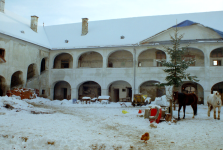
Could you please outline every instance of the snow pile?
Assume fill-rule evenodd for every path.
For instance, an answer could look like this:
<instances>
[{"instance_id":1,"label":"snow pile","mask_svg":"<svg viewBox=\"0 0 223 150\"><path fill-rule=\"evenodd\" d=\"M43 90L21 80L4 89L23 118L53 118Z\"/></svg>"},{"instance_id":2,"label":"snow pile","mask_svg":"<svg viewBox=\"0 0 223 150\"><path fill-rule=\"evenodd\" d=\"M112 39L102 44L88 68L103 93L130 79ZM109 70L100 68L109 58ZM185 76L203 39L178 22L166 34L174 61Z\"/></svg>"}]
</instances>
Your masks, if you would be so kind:
<instances>
[{"instance_id":1,"label":"snow pile","mask_svg":"<svg viewBox=\"0 0 223 150\"><path fill-rule=\"evenodd\" d=\"M161 96L163 97L156 97L155 100L155 104L161 106L169 106L169 103L166 98L166 95Z\"/></svg>"},{"instance_id":2,"label":"snow pile","mask_svg":"<svg viewBox=\"0 0 223 150\"><path fill-rule=\"evenodd\" d=\"M87 99L87 100L92 98L88 97L82 97L82 99Z\"/></svg>"},{"instance_id":3,"label":"snow pile","mask_svg":"<svg viewBox=\"0 0 223 150\"><path fill-rule=\"evenodd\" d=\"M0 97L0 107L2 107L6 105L7 104L8 104L14 107L15 109L26 110L30 108L33 108L33 106L24 101L21 101L19 96L7 97L9 96L3 96L5 97Z\"/></svg>"},{"instance_id":4,"label":"snow pile","mask_svg":"<svg viewBox=\"0 0 223 150\"><path fill-rule=\"evenodd\" d=\"M149 97L148 96L145 100L145 102L151 103L149 102L151 102L151 98Z\"/></svg>"},{"instance_id":5,"label":"snow pile","mask_svg":"<svg viewBox=\"0 0 223 150\"><path fill-rule=\"evenodd\" d=\"M102 99L106 100L110 98L110 96L99 96L98 99Z\"/></svg>"},{"instance_id":6,"label":"snow pile","mask_svg":"<svg viewBox=\"0 0 223 150\"><path fill-rule=\"evenodd\" d=\"M149 120L138 116L139 108L143 111L148 108L148 106L138 107L132 107L130 102L125 103L128 107L121 107L119 103L112 103L105 105L93 103L89 104L73 104L72 101L65 100L61 101L57 100L53 101L43 98L38 98L30 100L26 99L20 100L13 97L0 97L0 149L8 150L9 149L42 149L55 150L59 149L76 150L97 150L101 149L108 150L115 149L119 150L136 149L146 150L151 149L186 149L222 149L223 130L218 130L223 124L222 118L220 121L207 116L207 106L198 105L198 115L193 119L193 111L191 107L187 105L186 112L186 118L176 123L170 122L162 122L158 124L153 124L155 128L150 126ZM150 133L150 138L146 144L139 138L146 132ZM56 111L56 113L48 114L31 114L32 110L39 111ZM15 109L8 109L2 106L8 104L12 105ZM177 118L178 114L177 111L173 111L173 116ZM125 114L122 113L123 110L129 112ZM183 116L183 112L181 111L181 116ZM221 116L223 116L223 112L221 112ZM20 109L22 111L15 111Z\"/></svg>"}]
</instances>

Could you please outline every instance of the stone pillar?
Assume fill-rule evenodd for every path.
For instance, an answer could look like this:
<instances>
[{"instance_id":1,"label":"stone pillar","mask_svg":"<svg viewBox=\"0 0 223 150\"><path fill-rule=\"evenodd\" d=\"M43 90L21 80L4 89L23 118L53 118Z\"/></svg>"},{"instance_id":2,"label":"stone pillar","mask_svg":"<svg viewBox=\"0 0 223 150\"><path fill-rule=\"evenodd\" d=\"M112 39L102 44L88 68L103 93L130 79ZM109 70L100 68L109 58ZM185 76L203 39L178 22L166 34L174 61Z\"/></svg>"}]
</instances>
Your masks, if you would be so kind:
<instances>
[{"instance_id":1,"label":"stone pillar","mask_svg":"<svg viewBox=\"0 0 223 150\"><path fill-rule=\"evenodd\" d=\"M166 53L166 61L169 62L171 61L170 55Z\"/></svg>"},{"instance_id":2,"label":"stone pillar","mask_svg":"<svg viewBox=\"0 0 223 150\"><path fill-rule=\"evenodd\" d=\"M54 94L54 88L51 88L49 89L50 91L49 99L52 100L53 100Z\"/></svg>"},{"instance_id":3,"label":"stone pillar","mask_svg":"<svg viewBox=\"0 0 223 150\"><path fill-rule=\"evenodd\" d=\"M47 58L49 57L45 58L45 70L49 70L49 58Z\"/></svg>"},{"instance_id":4,"label":"stone pillar","mask_svg":"<svg viewBox=\"0 0 223 150\"><path fill-rule=\"evenodd\" d=\"M204 53L205 64L204 68L205 66L205 81L204 79L205 83L205 86L203 87L204 89L204 105L207 105L207 97L210 93L211 95L211 86L209 80L210 82L210 57L209 53L210 54L208 49L206 49Z\"/></svg>"},{"instance_id":5,"label":"stone pillar","mask_svg":"<svg viewBox=\"0 0 223 150\"><path fill-rule=\"evenodd\" d=\"M106 55L102 54L104 55L103 58L103 64L102 68L107 68L107 60Z\"/></svg>"},{"instance_id":6,"label":"stone pillar","mask_svg":"<svg viewBox=\"0 0 223 150\"><path fill-rule=\"evenodd\" d=\"M210 93L211 95L211 90L204 90L204 105L207 105L207 97Z\"/></svg>"},{"instance_id":7,"label":"stone pillar","mask_svg":"<svg viewBox=\"0 0 223 150\"><path fill-rule=\"evenodd\" d=\"M132 99L134 96L134 94L138 93L136 91L138 90L136 86L136 68L138 65L136 55L136 50L134 46L133 53L133 73L134 71L133 76L133 82L132 86L133 84L132 90L133 88L132 93Z\"/></svg>"},{"instance_id":8,"label":"stone pillar","mask_svg":"<svg viewBox=\"0 0 223 150\"><path fill-rule=\"evenodd\" d=\"M71 99L78 99L78 89L76 88L72 88L71 91Z\"/></svg>"},{"instance_id":9,"label":"stone pillar","mask_svg":"<svg viewBox=\"0 0 223 150\"><path fill-rule=\"evenodd\" d=\"M101 95L104 95L108 96L108 89L101 89Z\"/></svg>"}]
</instances>

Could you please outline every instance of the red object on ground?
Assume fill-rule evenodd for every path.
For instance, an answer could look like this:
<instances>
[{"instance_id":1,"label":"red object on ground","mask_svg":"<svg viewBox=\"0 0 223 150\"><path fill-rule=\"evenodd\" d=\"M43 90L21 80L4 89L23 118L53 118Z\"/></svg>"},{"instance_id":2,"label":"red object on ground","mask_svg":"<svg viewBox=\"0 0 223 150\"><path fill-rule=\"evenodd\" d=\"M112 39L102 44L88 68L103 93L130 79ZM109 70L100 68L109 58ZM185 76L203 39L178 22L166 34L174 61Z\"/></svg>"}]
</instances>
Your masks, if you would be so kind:
<instances>
[{"instance_id":1,"label":"red object on ground","mask_svg":"<svg viewBox=\"0 0 223 150\"><path fill-rule=\"evenodd\" d=\"M142 110L139 109L138 113L142 113Z\"/></svg>"},{"instance_id":2,"label":"red object on ground","mask_svg":"<svg viewBox=\"0 0 223 150\"><path fill-rule=\"evenodd\" d=\"M156 121L156 123L160 123L159 122L161 118L162 113L162 109L160 107L159 111L159 114L157 119L155 120L154 119L150 119L150 123L152 123L152 122ZM151 116L155 116L157 112L157 109L155 108L151 108Z\"/></svg>"},{"instance_id":3,"label":"red object on ground","mask_svg":"<svg viewBox=\"0 0 223 150\"><path fill-rule=\"evenodd\" d=\"M20 96L22 100L23 99L32 99L36 98L35 90L33 89L19 88L15 88L15 89L7 91L7 96L10 97L13 95L18 96Z\"/></svg>"}]
</instances>

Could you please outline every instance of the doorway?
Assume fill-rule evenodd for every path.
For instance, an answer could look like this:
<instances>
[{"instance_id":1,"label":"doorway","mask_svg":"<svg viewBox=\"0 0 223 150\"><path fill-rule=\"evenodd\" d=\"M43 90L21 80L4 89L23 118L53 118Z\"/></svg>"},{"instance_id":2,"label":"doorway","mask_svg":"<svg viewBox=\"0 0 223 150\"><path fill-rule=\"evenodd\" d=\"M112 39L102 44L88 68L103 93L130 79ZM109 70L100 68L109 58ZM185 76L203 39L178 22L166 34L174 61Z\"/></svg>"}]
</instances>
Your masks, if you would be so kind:
<instances>
[{"instance_id":1,"label":"doorway","mask_svg":"<svg viewBox=\"0 0 223 150\"><path fill-rule=\"evenodd\" d=\"M67 88L62 88L63 98L66 99L67 99Z\"/></svg>"},{"instance_id":2,"label":"doorway","mask_svg":"<svg viewBox=\"0 0 223 150\"><path fill-rule=\"evenodd\" d=\"M115 102L118 102L119 100L119 89L114 89L114 94Z\"/></svg>"},{"instance_id":3,"label":"doorway","mask_svg":"<svg viewBox=\"0 0 223 150\"><path fill-rule=\"evenodd\" d=\"M127 88L128 93L127 97L131 98L130 99L131 101L132 95L132 88Z\"/></svg>"},{"instance_id":4,"label":"doorway","mask_svg":"<svg viewBox=\"0 0 223 150\"><path fill-rule=\"evenodd\" d=\"M3 96L3 91L4 90L0 89L0 96Z\"/></svg>"}]
</instances>

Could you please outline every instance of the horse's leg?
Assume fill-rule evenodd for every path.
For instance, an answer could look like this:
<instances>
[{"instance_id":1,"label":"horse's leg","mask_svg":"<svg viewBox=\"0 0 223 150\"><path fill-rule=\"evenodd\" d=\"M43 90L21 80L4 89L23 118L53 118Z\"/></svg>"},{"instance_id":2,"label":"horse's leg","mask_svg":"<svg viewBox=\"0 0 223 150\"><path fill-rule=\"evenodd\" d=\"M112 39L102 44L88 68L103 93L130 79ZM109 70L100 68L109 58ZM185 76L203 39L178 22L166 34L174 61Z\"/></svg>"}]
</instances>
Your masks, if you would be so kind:
<instances>
[{"instance_id":1,"label":"horse's leg","mask_svg":"<svg viewBox=\"0 0 223 150\"><path fill-rule=\"evenodd\" d=\"M208 117L210 117L210 114L211 106L208 102Z\"/></svg>"},{"instance_id":2,"label":"horse's leg","mask_svg":"<svg viewBox=\"0 0 223 150\"><path fill-rule=\"evenodd\" d=\"M178 113L178 120L180 120L180 112L182 105L179 104Z\"/></svg>"},{"instance_id":3,"label":"horse's leg","mask_svg":"<svg viewBox=\"0 0 223 150\"><path fill-rule=\"evenodd\" d=\"M183 119L185 119L185 113L186 105L183 106L184 115Z\"/></svg>"},{"instance_id":4,"label":"horse's leg","mask_svg":"<svg viewBox=\"0 0 223 150\"><path fill-rule=\"evenodd\" d=\"M191 105L191 106L193 110L193 117L191 118L194 118L195 114L195 108L196 110L195 105Z\"/></svg>"},{"instance_id":5,"label":"horse's leg","mask_svg":"<svg viewBox=\"0 0 223 150\"><path fill-rule=\"evenodd\" d=\"M212 108L214 109L214 119L216 119L216 107Z\"/></svg>"},{"instance_id":6,"label":"horse's leg","mask_svg":"<svg viewBox=\"0 0 223 150\"><path fill-rule=\"evenodd\" d=\"M221 106L219 106L218 109L218 118L216 119L220 120L220 114Z\"/></svg>"}]
</instances>

